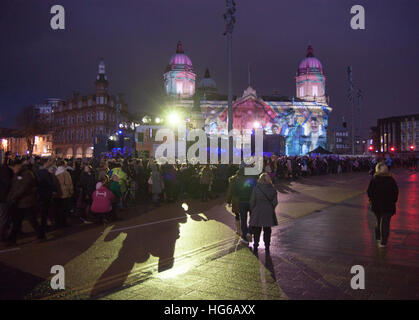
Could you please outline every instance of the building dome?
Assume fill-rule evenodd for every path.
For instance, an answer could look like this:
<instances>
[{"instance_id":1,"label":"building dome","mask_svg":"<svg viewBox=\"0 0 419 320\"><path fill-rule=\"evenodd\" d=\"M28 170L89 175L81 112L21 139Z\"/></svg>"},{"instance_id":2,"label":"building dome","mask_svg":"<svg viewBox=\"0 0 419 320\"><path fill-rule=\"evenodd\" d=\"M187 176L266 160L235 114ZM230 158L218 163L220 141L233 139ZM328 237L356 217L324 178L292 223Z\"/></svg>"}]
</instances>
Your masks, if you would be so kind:
<instances>
[{"instance_id":1,"label":"building dome","mask_svg":"<svg viewBox=\"0 0 419 320\"><path fill-rule=\"evenodd\" d=\"M313 49L311 45L309 45L307 49L307 53L306 58L303 59L299 65L298 72L300 74L302 74L312 72L316 72L323 73L323 70L321 62L315 57L314 58Z\"/></svg>"},{"instance_id":2,"label":"building dome","mask_svg":"<svg viewBox=\"0 0 419 320\"><path fill-rule=\"evenodd\" d=\"M216 83L210 76L210 74L208 68L207 68L205 72L204 78L202 79L201 80L198 85L200 87L198 88L209 89L216 89Z\"/></svg>"},{"instance_id":3,"label":"building dome","mask_svg":"<svg viewBox=\"0 0 419 320\"><path fill-rule=\"evenodd\" d=\"M193 67L191 59L184 53L183 47L181 41L179 41L177 45L177 49L175 54L170 58L169 64L167 68L170 69L187 69L192 70Z\"/></svg>"}]
</instances>

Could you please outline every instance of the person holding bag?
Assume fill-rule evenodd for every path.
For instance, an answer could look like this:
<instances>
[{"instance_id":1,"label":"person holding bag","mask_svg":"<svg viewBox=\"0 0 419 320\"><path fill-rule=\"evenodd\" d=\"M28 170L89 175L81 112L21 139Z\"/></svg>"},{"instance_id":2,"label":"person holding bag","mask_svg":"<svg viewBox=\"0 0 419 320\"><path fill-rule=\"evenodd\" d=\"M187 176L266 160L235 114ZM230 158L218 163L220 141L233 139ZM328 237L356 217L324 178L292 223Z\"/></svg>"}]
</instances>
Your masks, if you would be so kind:
<instances>
[{"instance_id":1,"label":"person holding bag","mask_svg":"<svg viewBox=\"0 0 419 320\"><path fill-rule=\"evenodd\" d=\"M259 177L257 184L253 190L250 202L250 222L249 224L252 230L254 237L254 244L253 249L255 252L258 250L259 242L262 230L263 228L264 238L265 250L270 251L271 233L271 227L279 225L275 213L275 208L278 203L277 198L277 192L272 183L270 176L266 173L262 173Z\"/></svg>"}]
</instances>

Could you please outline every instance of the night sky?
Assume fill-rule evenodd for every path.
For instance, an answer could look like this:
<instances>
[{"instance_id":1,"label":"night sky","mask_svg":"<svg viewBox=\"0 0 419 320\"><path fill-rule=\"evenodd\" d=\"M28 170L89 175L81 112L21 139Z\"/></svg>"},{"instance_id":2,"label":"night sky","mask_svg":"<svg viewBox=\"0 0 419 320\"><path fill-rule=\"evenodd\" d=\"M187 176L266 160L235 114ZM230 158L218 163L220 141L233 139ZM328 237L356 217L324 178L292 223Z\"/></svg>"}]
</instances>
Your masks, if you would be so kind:
<instances>
[{"instance_id":1,"label":"night sky","mask_svg":"<svg viewBox=\"0 0 419 320\"><path fill-rule=\"evenodd\" d=\"M132 111L151 111L160 105L163 92L163 72L176 48L177 41L181 39L186 53L191 59L198 77L202 77L207 66L221 93L227 93L227 70L225 27L222 15L225 10L225 0L36 0L0 0L0 127L12 127L16 112L23 106L42 102L47 97L69 98L74 90L84 95L93 93L99 58L104 57L112 95L123 91ZM312 44L315 56L322 62L326 75L326 85L333 111L330 118L330 126L340 125L343 115L349 120L350 112L347 96L347 66L352 64L355 89L361 88L364 93L362 124L365 132L380 117L419 113L419 0L370 0L366 1L326 0L237 0L236 24L233 36L233 94L241 94L247 86L247 65L251 63L251 83L259 95L270 95L275 89L282 95L295 96L295 75L299 62L305 57L307 45ZM66 11L66 30L54 31L50 28L50 6L62 4ZM366 13L366 30L351 30L350 25L350 7L357 4L363 5Z\"/></svg>"}]
</instances>

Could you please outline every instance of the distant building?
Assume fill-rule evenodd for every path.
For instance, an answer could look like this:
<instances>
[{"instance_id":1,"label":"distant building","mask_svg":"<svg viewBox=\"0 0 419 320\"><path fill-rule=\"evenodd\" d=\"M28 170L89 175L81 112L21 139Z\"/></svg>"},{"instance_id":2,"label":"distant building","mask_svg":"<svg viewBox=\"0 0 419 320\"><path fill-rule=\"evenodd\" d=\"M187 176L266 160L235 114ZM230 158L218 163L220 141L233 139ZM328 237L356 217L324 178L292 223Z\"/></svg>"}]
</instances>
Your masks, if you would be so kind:
<instances>
[{"instance_id":1,"label":"distant building","mask_svg":"<svg viewBox=\"0 0 419 320\"><path fill-rule=\"evenodd\" d=\"M105 68L105 64L102 58L99 64L97 77L95 82L96 90L95 94L84 96L74 93L72 97L66 101L58 101L57 105L53 107L53 123L52 127L54 132L53 143L54 154L67 158L74 157L79 158L92 157L96 138L100 136L107 136L109 137L119 130L119 124L126 122L128 118L128 106L120 93L117 97L108 94L108 81Z\"/></svg>"},{"instance_id":2,"label":"distant building","mask_svg":"<svg viewBox=\"0 0 419 320\"><path fill-rule=\"evenodd\" d=\"M419 114L415 114L411 115L399 116L381 119L378 118L377 125L379 136L379 151L384 153L389 152L405 153L407 152L418 151L419 145Z\"/></svg>"}]
</instances>

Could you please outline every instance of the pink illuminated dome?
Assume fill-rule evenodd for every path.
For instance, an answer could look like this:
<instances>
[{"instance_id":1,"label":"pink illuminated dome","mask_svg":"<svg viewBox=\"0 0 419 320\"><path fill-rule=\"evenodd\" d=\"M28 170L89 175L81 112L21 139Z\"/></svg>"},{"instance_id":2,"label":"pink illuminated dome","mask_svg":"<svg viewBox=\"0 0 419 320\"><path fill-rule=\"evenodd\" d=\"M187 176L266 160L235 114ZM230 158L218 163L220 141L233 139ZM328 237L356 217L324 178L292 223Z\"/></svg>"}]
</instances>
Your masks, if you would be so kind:
<instances>
[{"instance_id":1,"label":"pink illuminated dome","mask_svg":"<svg viewBox=\"0 0 419 320\"><path fill-rule=\"evenodd\" d=\"M298 70L298 74L301 74L313 72L323 73L323 70L321 62L315 57L314 56L313 49L311 45L309 45L307 49L307 53L306 58L303 59L300 64Z\"/></svg>"},{"instance_id":2,"label":"pink illuminated dome","mask_svg":"<svg viewBox=\"0 0 419 320\"><path fill-rule=\"evenodd\" d=\"M177 49L176 52L170 59L169 65L168 65L167 69L171 70L175 69L192 70L193 68L192 62L190 58L184 53L183 47L181 41L179 41L177 45Z\"/></svg>"}]
</instances>

